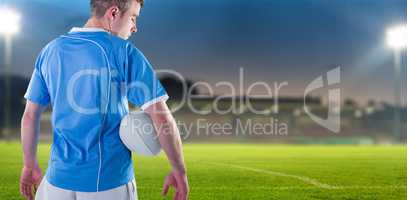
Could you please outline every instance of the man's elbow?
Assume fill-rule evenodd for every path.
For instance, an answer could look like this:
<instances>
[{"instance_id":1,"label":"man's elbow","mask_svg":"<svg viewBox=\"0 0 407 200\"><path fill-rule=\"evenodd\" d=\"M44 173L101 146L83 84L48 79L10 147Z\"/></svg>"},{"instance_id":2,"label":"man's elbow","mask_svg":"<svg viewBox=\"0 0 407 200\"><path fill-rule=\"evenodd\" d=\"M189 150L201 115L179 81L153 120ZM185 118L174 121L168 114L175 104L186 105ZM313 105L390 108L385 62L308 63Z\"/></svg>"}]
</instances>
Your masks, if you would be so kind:
<instances>
[{"instance_id":1,"label":"man's elbow","mask_svg":"<svg viewBox=\"0 0 407 200\"><path fill-rule=\"evenodd\" d=\"M167 124L174 123L174 120L170 111L165 103L166 102L158 102L148 107L145 111L150 117L155 124Z\"/></svg>"},{"instance_id":2,"label":"man's elbow","mask_svg":"<svg viewBox=\"0 0 407 200\"><path fill-rule=\"evenodd\" d=\"M22 117L21 124L22 128L28 128L33 126L38 120L35 114L33 113L28 112L24 112L23 116Z\"/></svg>"},{"instance_id":3,"label":"man's elbow","mask_svg":"<svg viewBox=\"0 0 407 200\"><path fill-rule=\"evenodd\" d=\"M45 109L45 107L32 103L28 101L26 105L26 107L22 117L21 123L22 127L29 127L36 123L38 123L40 119L41 115L41 114Z\"/></svg>"}]
</instances>

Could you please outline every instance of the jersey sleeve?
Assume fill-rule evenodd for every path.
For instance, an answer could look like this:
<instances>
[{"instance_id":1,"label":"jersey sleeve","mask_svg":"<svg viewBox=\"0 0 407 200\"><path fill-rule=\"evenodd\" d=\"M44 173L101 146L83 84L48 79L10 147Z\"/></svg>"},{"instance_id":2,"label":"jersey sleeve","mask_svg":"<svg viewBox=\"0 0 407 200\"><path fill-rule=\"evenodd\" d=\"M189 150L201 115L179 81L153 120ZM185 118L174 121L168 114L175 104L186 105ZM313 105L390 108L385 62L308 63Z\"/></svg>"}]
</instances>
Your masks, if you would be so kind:
<instances>
[{"instance_id":1,"label":"jersey sleeve","mask_svg":"<svg viewBox=\"0 0 407 200\"><path fill-rule=\"evenodd\" d=\"M35 63L34 71L33 71L28 87L24 96L24 98L30 101L41 105L46 106L48 105L50 101L50 97L46 83L41 72L41 68L43 56L42 57L43 51L38 57Z\"/></svg>"},{"instance_id":2,"label":"jersey sleeve","mask_svg":"<svg viewBox=\"0 0 407 200\"><path fill-rule=\"evenodd\" d=\"M147 108L151 105L158 102L163 101L163 102L167 101L169 97L165 89L157 78L152 66L145 56L137 48L132 45L127 45L127 64L126 68L127 90L127 97L129 101L143 110Z\"/></svg>"}]
</instances>

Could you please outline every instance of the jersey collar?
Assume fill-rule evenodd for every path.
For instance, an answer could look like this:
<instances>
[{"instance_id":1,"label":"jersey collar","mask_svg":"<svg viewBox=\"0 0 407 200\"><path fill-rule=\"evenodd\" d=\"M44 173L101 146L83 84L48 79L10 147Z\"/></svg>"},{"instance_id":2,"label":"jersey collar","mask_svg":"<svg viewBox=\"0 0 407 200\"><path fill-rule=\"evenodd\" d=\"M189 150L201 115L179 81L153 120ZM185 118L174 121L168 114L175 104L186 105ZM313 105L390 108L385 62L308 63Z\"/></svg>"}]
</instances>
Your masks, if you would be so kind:
<instances>
[{"instance_id":1,"label":"jersey collar","mask_svg":"<svg viewBox=\"0 0 407 200\"><path fill-rule=\"evenodd\" d=\"M78 32L107 32L107 31L101 28L89 27L90 28L86 27L73 27L69 32L69 33Z\"/></svg>"}]
</instances>

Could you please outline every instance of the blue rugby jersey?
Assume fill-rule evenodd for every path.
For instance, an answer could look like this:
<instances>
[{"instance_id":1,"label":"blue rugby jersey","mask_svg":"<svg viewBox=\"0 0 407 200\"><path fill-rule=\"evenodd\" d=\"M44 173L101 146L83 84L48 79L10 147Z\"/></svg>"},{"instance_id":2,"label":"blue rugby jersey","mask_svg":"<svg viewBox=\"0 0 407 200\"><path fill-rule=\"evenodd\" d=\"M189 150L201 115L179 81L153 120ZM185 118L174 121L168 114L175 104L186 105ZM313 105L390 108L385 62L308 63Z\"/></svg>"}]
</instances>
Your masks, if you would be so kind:
<instances>
[{"instance_id":1,"label":"blue rugby jersey","mask_svg":"<svg viewBox=\"0 0 407 200\"><path fill-rule=\"evenodd\" d=\"M93 28L73 28L70 32L57 38L49 43L41 52L36 60L35 67L25 97L29 101L46 106L51 103L52 113L53 141L46 176L47 180L54 186L69 190L85 192L93 192L111 189L127 183L134 178L133 164L131 158L131 153L120 140L119 133L120 120L129 112L128 101L143 109L158 101L166 101L168 96L165 90L157 78L151 65L143 54L129 42L113 35L101 29ZM110 82L110 90L107 88Z\"/></svg>"}]
</instances>

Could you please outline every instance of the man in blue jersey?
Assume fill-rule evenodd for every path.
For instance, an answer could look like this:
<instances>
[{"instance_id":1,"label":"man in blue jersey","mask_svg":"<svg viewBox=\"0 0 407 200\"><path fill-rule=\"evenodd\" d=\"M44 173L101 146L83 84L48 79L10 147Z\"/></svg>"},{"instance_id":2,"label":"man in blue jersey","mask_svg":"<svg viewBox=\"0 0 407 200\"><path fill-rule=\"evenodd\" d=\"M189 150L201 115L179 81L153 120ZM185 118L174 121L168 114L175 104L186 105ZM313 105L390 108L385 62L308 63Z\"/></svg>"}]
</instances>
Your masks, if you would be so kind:
<instances>
[{"instance_id":1,"label":"man in blue jersey","mask_svg":"<svg viewBox=\"0 0 407 200\"><path fill-rule=\"evenodd\" d=\"M155 75L152 66L140 51L125 39L137 31L136 21L144 0L91 0L92 15L83 28L75 28L47 44L37 58L32 76L25 97L27 101L22 121L21 134L24 163L20 180L20 191L24 198L42 200L74 200L111 199L120 200L137 199L137 195L131 153L121 141L118 133L120 121L129 111L128 103L129 101L143 110L150 116L157 130L159 141L168 158L172 169L164 181L163 194L167 193L170 186L175 187L175 199L180 200L187 199L189 190L180 137L176 124L165 102L169 97ZM52 109L53 141L47 170L44 179L36 157L40 120L41 114L49 104Z\"/></svg>"}]
</instances>

